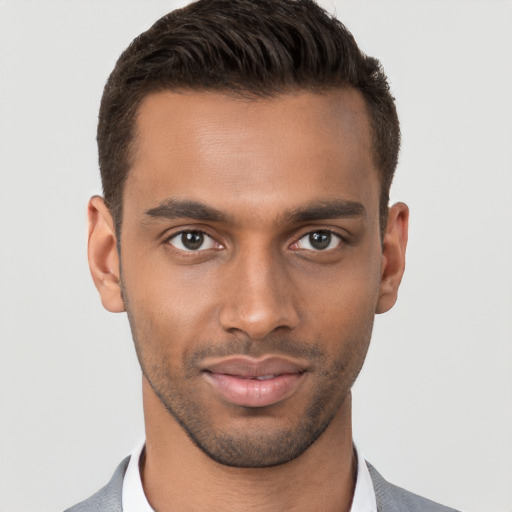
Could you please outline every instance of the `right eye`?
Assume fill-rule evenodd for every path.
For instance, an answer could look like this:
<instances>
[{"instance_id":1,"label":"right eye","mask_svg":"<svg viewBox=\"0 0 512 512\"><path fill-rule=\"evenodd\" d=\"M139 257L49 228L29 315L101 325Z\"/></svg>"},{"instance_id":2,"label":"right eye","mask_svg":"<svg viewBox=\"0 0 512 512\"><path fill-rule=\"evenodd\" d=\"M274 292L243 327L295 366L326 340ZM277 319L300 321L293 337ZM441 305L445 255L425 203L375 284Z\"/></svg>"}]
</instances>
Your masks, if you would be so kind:
<instances>
[{"instance_id":1,"label":"right eye","mask_svg":"<svg viewBox=\"0 0 512 512\"><path fill-rule=\"evenodd\" d=\"M196 252L211 249L218 248L220 244L204 232L195 230L189 230L180 232L168 239L168 243L178 250L189 252Z\"/></svg>"}]
</instances>

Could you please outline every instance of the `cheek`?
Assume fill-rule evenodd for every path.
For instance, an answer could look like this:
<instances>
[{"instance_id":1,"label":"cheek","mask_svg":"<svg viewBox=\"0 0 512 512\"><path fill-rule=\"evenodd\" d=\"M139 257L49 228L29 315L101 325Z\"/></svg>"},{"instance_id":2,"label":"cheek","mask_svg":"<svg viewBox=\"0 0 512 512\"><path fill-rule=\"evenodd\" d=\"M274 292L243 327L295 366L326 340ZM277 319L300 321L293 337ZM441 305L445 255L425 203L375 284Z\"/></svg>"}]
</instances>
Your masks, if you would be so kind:
<instances>
[{"instance_id":1,"label":"cheek","mask_svg":"<svg viewBox=\"0 0 512 512\"><path fill-rule=\"evenodd\" d=\"M372 293L363 294L360 287L348 287L342 290L338 290L326 301L322 303L318 300L313 303L315 307L308 312L307 331L306 336L311 339L319 339L332 359L340 362L346 367L352 369L361 365L370 342L373 327L376 299L372 289L368 291Z\"/></svg>"},{"instance_id":2,"label":"cheek","mask_svg":"<svg viewBox=\"0 0 512 512\"><path fill-rule=\"evenodd\" d=\"M189 271L184 267L172 268L168 265L148 265L144 267L133 265L128 261L123 267L124 294L134 338L138 342L139 348L147 354L152 353L166 354L175 360L180 360L200 340L207 341L211 334L211 319L215 312L216 305L214 300L217 295L213 286L207 286L208 280L206 275L198 275Z\"/></svg>"},{"instance_id":3,"label":"cheek","mask_svg":"<svg viewBox=\"0 0 512 512\"><path fill-rule=\"evenodd\" d=\"M303 313L312 323L319 322L324 324L324 329L333 329L339 332L349 335L351 331L359 329L368 322L372 324L379 295L380 273L380 257L370 256L365 258L365 254L351 259L350 264L327 268L320 268L317 272L306 274L305 272L297 282L301 283L298 294L304 299L303 306Z\"/></svg>"}]
</instances>

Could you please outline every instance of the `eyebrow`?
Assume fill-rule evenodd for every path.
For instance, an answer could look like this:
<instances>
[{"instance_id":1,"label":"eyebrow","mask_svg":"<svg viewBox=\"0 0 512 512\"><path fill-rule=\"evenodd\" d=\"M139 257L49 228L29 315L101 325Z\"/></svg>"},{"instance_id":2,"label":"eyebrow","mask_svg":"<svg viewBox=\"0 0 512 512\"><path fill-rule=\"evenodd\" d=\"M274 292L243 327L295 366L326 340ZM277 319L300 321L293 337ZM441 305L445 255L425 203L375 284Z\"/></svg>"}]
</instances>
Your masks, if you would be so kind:
<instances>
[{"instance_id":1,"label":"eyebrow","mask_svg":"<svg viewBox=\"0 0 512 512\"><path fill-rule=\"evenodd\" d=\"M191 200L168 199L157 206L143 212L148 216L152 218L169 220L186 218L203 221L218 222L222 222L227 220L226 215L218 210L199 202Z\"/></svg>"},{"instance_id":2,"label":"eyebrow","mask_svg":"<svg viewBox=\"0 0 512 512\"><path fill-rule=\"evenodd\" d=\"M361 217L366 218L366 210L362 204L354 201L344 200L332 200L328 201L314 202L297 208L286 214L285 219L292 222L304 222L342 218L348 218Z\"/></svg>"},{"instance_id":3,"label":"eyebrow","mask_svg":"<svg viewBox=\"0 0 512 512\"><path fill-rule=\"evenodd\" d=\"M296 208L280 216L280 220L286 222L306 222L339 218L366 217L366 210L362 204L354 201L344 200L331 200L327 201L313 202ZM182 200L171 198L144 212L146 216L156 219L174 220L175 219L190 219L209 222L227 222L229 218L226 214L212 207L200 202L191 200Z\"/></svg>"}]
</instances>

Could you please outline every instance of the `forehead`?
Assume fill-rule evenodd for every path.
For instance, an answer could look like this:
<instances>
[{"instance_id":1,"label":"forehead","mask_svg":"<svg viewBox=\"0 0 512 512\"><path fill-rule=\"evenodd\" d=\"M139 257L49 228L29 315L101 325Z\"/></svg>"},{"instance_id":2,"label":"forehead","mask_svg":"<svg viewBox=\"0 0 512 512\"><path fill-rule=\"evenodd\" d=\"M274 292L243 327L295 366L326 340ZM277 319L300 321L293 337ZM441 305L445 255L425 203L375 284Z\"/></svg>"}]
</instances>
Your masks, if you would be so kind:
<instances>
[{"instance_id":1,"label":"forehead","mask_svg":"<svg viewBox=\"0 0 512 512\"><path fill-rule=\"evenodd\" d=\"M136 124L133 165L124 191L132 203L141 203L139 208L147 208L173 197L198 200L225 209L256 212L263 205L275 210L282 206L314 200L344 199L372 202L378 201L378 175L373 163L370 128L364 100L358 91L347 88L319 94L304 91L263 99L242 99L214 92L159 92L146 97L139 108Z\"/></svg>"}]
</instances>

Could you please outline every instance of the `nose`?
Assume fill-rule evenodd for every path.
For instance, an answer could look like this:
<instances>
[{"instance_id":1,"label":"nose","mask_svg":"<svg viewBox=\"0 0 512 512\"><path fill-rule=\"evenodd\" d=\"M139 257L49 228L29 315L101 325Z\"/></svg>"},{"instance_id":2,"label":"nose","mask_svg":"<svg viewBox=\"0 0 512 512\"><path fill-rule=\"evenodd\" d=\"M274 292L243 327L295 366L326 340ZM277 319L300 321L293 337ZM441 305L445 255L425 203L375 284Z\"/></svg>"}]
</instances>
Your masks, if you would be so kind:
<instances>
[{"instance_id":1,"label":"nose","mask_svg":"<svg viewBox=\"0 0 512 512\"><path fill-rule=\"evenodd\" d=\"M279 257L269 251L252 251L251 254L240 254L230 267L224 290L224 298L220 313L220 322L223 329L229 332L242 332L251 340L261 340L275 331L282 330L290 331L296 328L299 323L299 315L294 300L294 289L293 284L286 270L284 262L280 261Z\"/></svg>"}]
</instances>

